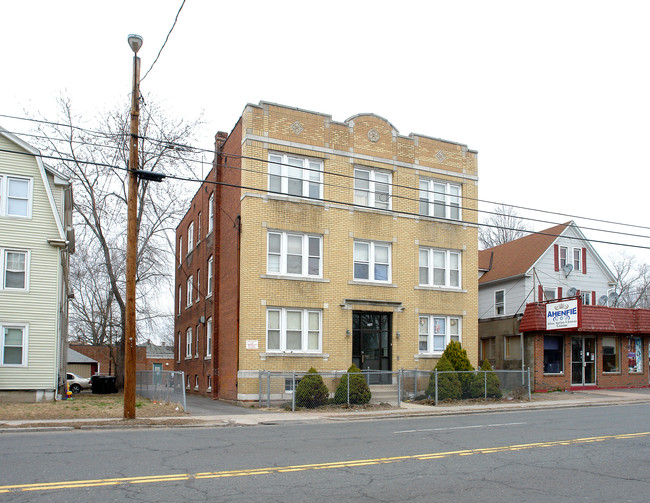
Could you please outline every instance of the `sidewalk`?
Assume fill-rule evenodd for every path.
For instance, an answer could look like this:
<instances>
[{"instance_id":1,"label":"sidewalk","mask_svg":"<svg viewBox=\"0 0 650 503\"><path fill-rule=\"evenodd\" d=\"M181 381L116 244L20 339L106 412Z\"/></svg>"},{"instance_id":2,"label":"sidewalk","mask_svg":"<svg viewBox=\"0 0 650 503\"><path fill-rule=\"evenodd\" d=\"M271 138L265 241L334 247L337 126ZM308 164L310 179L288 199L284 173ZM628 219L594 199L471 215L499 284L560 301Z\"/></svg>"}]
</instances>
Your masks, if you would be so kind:
<instances>
[{"instance_id":1,"label":"sidewalk","mask_svg":"<svg viewBox=\"0 0 650 503\"><path fill-rule=\"evenodd\" d=\"M470 404L443 404L436 406L421 405L404 402L401 408L374 410L309 411L291 412L272 410L266 412L258 409L255 414L243 409L241 413L235 408L225 414L205 415L191 415L180 417L139 418L135 420L109 419L27 420L4 421L0 420L0 433L27 431L61 431L78 429L178 427L253 426L279 424L290 422L302 423L377 419L401 417L451 415L460 414L474 414L491 412L613 405L623 405L639 403L650 403L650 388L642 389L615 389L545 393L533 394L532 401L518 401Z\"/></svg>"}]
</instances>

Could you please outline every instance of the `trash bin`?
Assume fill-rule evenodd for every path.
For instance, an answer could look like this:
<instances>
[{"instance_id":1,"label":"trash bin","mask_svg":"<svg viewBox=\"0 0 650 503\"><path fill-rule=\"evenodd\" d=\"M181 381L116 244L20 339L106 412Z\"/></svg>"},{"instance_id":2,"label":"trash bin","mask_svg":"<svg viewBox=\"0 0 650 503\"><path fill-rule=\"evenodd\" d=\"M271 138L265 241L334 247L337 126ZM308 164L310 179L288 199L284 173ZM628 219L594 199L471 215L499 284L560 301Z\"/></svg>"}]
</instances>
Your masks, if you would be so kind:
<instances>
[{"instance_id":1,"label":"trash bin","mask_svg":"<svg viewBox=\"0 0 650 503\"><path fill-rule=\"evenodd\" d=\"M93 394L104 394L117 393L116 382L116 376L102 376L96 375L91 377L92 391Z\"/></svg>"}]
</instances>

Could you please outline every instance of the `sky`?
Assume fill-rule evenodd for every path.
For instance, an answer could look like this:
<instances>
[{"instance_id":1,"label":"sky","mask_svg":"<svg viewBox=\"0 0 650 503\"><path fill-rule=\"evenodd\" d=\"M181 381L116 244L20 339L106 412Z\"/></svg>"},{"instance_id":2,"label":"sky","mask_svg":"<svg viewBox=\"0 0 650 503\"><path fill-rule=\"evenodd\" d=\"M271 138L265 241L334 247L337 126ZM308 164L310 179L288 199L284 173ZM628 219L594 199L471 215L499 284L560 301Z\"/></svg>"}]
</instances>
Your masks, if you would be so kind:
<instances>
[{"instance_id":1,"label":"sky","mask_svg":"<svg viewBox=\"0 0 650 503\"><path fill-rule=\"evenodd\" d=\"M482 200L563 213L558 215L517 210L519 214L550 221L529 223L537 231L574 218L588 238L650 247L650 238L603 233L593 229L612 229L650 237L647 194L650 180L647 151L650 110L650 30L647 25L650 4L643 1L438 1L258 1L226 2L187 0L159 60L141 84L142 93L152 96L175 116L191 119L202 115L204 127L196 146L212 149L215 132L231 130L247 103L267 101L324 113L341 122L358 113L374 113L390 121L402 135L417 133L461 143L478 152L479 196ZM126 39L130 32L143 36L142 75L150 68L172 25L182 0L42 1L5 2L0 22L4 69L0 81L0 115L55 117L57 96L68 95L76 111L92 117L120 105L129 106L133 56ZM0 125L11 131L28 131L28 123L0 117ZM594 243L604 259L626 249ZM641 261L650 262L650 250L627 248ZM585 217L645 227L622 227L591 221ZM489 211L493 204L481 203L480 208Z\"/></svg>"}]
</instances>

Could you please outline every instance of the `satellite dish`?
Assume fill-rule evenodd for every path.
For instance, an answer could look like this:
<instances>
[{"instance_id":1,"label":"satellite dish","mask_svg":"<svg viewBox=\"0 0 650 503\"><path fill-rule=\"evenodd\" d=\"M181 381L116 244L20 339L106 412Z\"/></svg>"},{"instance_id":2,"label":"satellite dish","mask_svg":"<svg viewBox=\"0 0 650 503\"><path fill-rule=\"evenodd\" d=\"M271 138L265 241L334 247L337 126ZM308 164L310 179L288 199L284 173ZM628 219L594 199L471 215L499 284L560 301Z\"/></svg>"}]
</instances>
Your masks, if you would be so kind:
<instances>
[{"instance_id":1,"label":"satellite dish","mask_svg":"<svg viewBox=\"0 0 650 503\"><path fill-rule=\"evenodd\" d=\"M573 270L573 265L569 263L568 263L564 265L562 269L565 275L565 277L569 277L568 276Z\"/></svg>"},{"instance_id":2,"label":"satellite dish","mask_svg":"<svg viewBox=\"0 0 650 503\"><path fill-rule=\"evenodd\" d=\"M573 287L570 287L567 292L567 296L570 297L576 296L577 292L577 288Z\"/></svg>"},{"instance_id":3,"label":"satellite dish","mask_svg":"<svg viewBox=\"0 0 650 503\"><path fill-rule=\"evenodd\" d=\"M608 305L607 304L608 300L608 296L607 295L603 295L598 298L598 304L602 306Z\"/></svg>"},{"instance_id":4,"label":"satellite dish","mask_svg":"<svg viewBox=\"0 0 650 503\"><path fill-rule=\"evenodd\" d=\"M616 292L613 291L608 294L608 300L612 303L616 302L619 296Z\"/></svg>"}]
</instances>

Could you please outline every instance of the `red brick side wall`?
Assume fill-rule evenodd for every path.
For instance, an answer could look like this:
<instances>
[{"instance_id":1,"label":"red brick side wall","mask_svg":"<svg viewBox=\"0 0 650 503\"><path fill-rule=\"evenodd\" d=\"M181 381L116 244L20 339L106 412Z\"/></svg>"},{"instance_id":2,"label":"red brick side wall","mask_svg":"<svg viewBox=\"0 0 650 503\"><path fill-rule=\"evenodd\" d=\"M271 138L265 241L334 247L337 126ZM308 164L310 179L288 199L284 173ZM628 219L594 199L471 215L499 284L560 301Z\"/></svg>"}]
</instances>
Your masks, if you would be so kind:
<instances>
[{"instance_id":1,"label":"red brick side wall","mask_svg":"<svg viewBox=\"0 0 650 503\"><path fill-rule=\"evenodd\" d=\"M603 360L602 339L600 335L594 334L596 338L596 388L620 388L649 387L648 360L648 337L641 337L643 346L643 373L629 373L627 343L627 335L619 336L620 346L620 373L603 373ZM559 389L567 390L572 388L571 377L572 333L564 333L564 371L562 375L554 375L544 374L543 364L544 360L544 333L535 333L534 338L534 380L533 391L540 392ZM581 333L580 337L593 336ZM562 333L553 333L552 335L562 335Z\"/></svg>"},{"instance_id":2,"label":"red brick side wall","mask_svg":"<svg viewBox=\"0 0 650 503\"><path fill-rule=\"evenodd\" d=\"M86 345L80 345L70 344L69 347L75 351L99 362L99 373L103 375L108 375L110 370L110 375L115 375L114 360L115 362L115 352L120 349L117 347ZM152 365L148 363L146 356L146 348L140 347L136 347L136 371L147 370L152 370ZM113 352L113 361L109 363L109 357L111 349Z\"/></svg>"}]
</instances>

